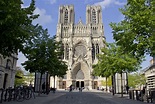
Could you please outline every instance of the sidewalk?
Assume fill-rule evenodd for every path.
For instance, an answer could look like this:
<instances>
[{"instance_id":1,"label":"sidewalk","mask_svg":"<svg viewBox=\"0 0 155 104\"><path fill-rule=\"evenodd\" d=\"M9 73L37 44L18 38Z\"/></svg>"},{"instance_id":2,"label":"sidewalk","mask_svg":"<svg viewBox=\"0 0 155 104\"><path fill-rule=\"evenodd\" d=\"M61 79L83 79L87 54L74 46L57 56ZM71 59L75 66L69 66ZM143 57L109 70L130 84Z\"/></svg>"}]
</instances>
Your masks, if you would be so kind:
<instances>
[{"instance_id":1,"label":"sidewalk","mask_svg":"<svg viewBox=\"0 0 155 104\"><path fill-rule=\"evenodd\" d=\"M50 92L48 95L44 94L40 94L40 96L38 96L38 93L35 93L35 98L36 99L32 98L28 100L25 100L21 102L16 101L12 101L8 102L9 101L4 102L4 101L1 103L0 104L32 104L33 101L33 104L44 103L45 101L52 100L64 95L66 93L58 91L56 93Z\"/></svg>"}]
</instances>

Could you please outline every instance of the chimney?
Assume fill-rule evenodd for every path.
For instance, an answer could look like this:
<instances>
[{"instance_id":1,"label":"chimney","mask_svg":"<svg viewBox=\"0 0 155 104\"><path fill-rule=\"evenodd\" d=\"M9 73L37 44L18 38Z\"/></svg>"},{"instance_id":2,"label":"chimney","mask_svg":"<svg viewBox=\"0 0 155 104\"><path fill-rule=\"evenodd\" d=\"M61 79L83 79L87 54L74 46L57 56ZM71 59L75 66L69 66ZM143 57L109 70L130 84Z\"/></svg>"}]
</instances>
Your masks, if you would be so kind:
<instances>
[{"instance_id":1,"label":"chimney","mask_svg":"<svg viewBox=\"0 0 155 104\"><path fill-rule=\"evenodd\" d=\"M150 64L153 65L155 64L155 57L154 57L150 60Z\"/></svg>"}]
</instances>

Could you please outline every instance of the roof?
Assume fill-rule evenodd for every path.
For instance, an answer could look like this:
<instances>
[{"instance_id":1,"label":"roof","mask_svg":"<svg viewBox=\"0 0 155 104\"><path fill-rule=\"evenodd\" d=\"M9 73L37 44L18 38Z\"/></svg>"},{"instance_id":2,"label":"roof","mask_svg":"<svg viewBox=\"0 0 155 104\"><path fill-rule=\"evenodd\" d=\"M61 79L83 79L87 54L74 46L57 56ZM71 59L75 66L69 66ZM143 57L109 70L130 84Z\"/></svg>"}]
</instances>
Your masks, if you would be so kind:
<instances>
[{"instance_id":1,"label":"roof","mask_svg":"<svg viewBox=\"0 0 155 104\"><path fill-rule=\"evenodd\" d=\"M155 68L155 64L153 64L143 69L144 73L145 72L153 68L154 66Z\"/></svg>"}]
</instances>

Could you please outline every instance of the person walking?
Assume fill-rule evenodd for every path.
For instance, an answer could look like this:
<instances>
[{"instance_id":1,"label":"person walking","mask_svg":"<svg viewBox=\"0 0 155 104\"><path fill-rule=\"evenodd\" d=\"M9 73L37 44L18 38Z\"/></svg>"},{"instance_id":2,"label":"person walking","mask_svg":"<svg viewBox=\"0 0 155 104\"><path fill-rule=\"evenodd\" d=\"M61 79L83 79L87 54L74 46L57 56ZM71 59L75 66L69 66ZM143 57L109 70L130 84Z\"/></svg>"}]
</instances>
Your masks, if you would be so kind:
<instances>
[{"instance_id":1,"label":"person walking","mask_svg":"<svg viewBox=\"0 0 155 104\"><path fill-rule=\"evenodd\" d=\"M126 89L128 95L129 88L128 84L127 86L126 84Z\"/></svg>"},{"instance_id":2,"label":"person walking","mask_svg":"<svg viewBox=\"0 0 155 104\"><path fill-rule=\"evenodd\" d=\"M72 90L72 85L70 85L69 89L70 87L69 92L73 91Z\"/></svg>"},{"instance_id":3,"label":"person walking","mask_svg":"<svg viewBox=\"0 0 155 104\"><path fill-rule=\"evenodd\" d=\"M42 85L42 91L45 95L45 81Z\"/></svg>"}]
</instances>

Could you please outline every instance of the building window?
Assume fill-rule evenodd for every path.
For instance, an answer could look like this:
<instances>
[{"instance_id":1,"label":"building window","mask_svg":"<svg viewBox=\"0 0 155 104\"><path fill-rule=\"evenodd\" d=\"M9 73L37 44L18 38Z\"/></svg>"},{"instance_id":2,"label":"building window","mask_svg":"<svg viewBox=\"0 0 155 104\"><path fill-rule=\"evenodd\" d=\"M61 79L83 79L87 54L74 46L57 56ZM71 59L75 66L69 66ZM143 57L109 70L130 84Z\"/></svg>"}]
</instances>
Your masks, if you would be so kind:
<instances>
[{"instance_id":1,"label":"building window","mask_svg":"<svg viewBox=\"0 0 155 104\"><path fill-rule=\"evenodd\" d=\"M96 44L96 55L99 54L99 46L100 45Z\"/></svg>"},{"instance_id":2,"label":"building window","mask_svg":"<svg viewBox=\"0 0 155 104\"><path fill-rule=\"evenodd\" d=\"M66 44L66 58L68 61L69 57L69 46L70 45Z\"/></svg>"},{"instance_id":3,"label":"building window","mask_svg":"<svg viewBox=\"0 0 155 104\"><path fill-rule=\"evenodd\" d=\"M92 23L96 24L96 12L93 8L92 13Z\"/></svg>"},{"instance_id":4,"label":"building window","mask_svg":"<svg viewBox=\"0 0 155 104\"><path fill-rule=\"evenodd\" d=\"M96 27L92 27L92 32L93 34L97 34L97 28Z\"/></svg>"},{"instance_id":5,"label":"building window","mask_svg":"<svg viewBox=\"0 0 155 104\"><path fill-rule=\"evenodd\" d=\"M10 69L11 67L11 61L8 59L7 58L6 69Z\"/></svg>"},{"instance_id":6,"label":"building window","mask_svg":"<svg viewBox=\"0 0 155 104\"><path fill-rule=\"evenodd\" d=\"M64 59L64 44L62 44L61 49L62 52L61 59Z\"/></svg>"},{"instance_id":7,"label":"building window","mask_svg":"<svg viewBox=\"0 0 155 104\"><path fill-rule=\"evenodd\" d=\"M93 43L92 45L92 61L96 60L95 59L95 47Z\"/></svg>"},{"instance_id":8,"label":"building window","mask_svg":"<svg viewBox=\"0 0 155 104\"><path fill-rule=\"evenodd\" d=\"M64 24L67 24L68 22L68 10L66 8L65 13L64 20Z\"/></svg>"}]
</instances>

